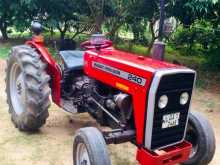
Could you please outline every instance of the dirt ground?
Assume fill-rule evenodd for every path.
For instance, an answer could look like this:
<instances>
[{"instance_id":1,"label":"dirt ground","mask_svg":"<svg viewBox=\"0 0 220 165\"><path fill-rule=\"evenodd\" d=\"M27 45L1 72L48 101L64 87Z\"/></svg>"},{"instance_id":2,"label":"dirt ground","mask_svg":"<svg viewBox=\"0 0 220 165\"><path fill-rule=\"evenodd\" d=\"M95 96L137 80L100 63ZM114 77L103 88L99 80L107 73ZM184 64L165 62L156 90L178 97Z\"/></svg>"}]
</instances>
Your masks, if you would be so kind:
<instances>
[{"instance_id":1,"label":"dirt ground","mask_svg":"<svg viewBox=\"0 0 220 165\"><path fill-rule=\"evenodd\" d=\"M30 134L22 133L15 129L10 120L10 117L8 113L8 107L5 100L6 96L4 90L5 90L4 75L5 62L0 60L0 132L0 165L72 165L72 144L74 132L81 127L96 125L95 121L85 114L83 115L76 115L72 117L72 122L70 122L70 116L53 105L50 109L50 116L45 126L38 133ZM215 130L217 145L216 153L211 165L220 165L220 149L218 145L220 142L220 94L218 90L200 90L196 89L194 96L192 109L204 113L211 121ZM128 143L120 145L110 145L109 150L112 162L113 165L135 165L139 164L135 160L136 148L132 145Z\"/></svg>"}]
</instances>

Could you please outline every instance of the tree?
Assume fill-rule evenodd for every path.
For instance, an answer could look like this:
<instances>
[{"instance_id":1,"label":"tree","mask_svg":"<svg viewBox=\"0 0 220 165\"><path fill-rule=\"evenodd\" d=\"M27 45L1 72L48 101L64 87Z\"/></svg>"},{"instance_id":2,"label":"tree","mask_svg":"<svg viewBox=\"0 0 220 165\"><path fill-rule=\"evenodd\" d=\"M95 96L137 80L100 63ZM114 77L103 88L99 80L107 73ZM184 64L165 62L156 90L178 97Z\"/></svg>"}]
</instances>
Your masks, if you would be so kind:
<instances>
[{"instance_id":1,"label":"tree","mask_svg":"<svg viewBox=\"0 0 220 165\"><path fill-rule=\"evenodd\" d=\"M172 5L170 9L170 11L171 15L178 19L183 25L185 27L189 27L198 19L200 20L207 17L211 11L213 6L213 0L176 0L172 0Z\"/></svg>"},{"instance_id":2,"label":"tree","mask_svg":"<svg viewBox=\"0 0 220 165\"><path fill-rule=\"evenodd\" d=\"M113 1L115 0L87 0L87 4L89 7L91 13L90 18L95 23L96 27L96 32L98 32L102 33L102 26L109 17L113 17L115 11L112 9L115 7Z\"/></svg>"},{"instance_id":3,"label":"tree","mask_svg":"<svg viewBox=\"0 0 220 165\"><path fill-rule=\"evenodd\" d=\"M130 0L110 0L109 2L108 0L108 5L112 7L110 8L109 6L108 10L105 10L108 16L106 18L104 23L106 28L107 28L108 34L111 40L115 40L117 37L117 33L120 27L126 23L126 18L127 18L130 6Z\"/></svg>"},{"instance_id":4,"label":"tree","mask_svg":"<svg viewBox=\"0 0 220 165\"><path fill-rule=\"evenodd\" d=\"M206 20L208 20L212 23L214 28L218 28L218 27L220 24L220 0L216 0L218 1L215 1L212 7L212 11L211 9L210 12L209 11L208 16Z\"/></svg>"},{"instance_id":5,"label":"tree","mask_svg":"<svg viewBox=\"0 0 220 165\"><path fill-rule=\"evenodd\" d=\"M16 9L16 12L14 16L13 26L17 31L22 32L23 32L30 28L31 24L31 22L38 18L40 9L39 8L38 4L38 0L19 0L19 8Z\"/></svg>"},{"instance_id":6,"label":"tree","mask_svg":"<svg viewBox=\"0 0 220 165\"><path fill-rule=\"evenodd\" d=\"M141 9L139 10L142 11L136 14L139 15L143 17L144 17L145 23L146 25L148 21L149 23L149 30L151 34L151 39L148 46L148 50L150 53L150 51L153 46L154 41L159 37L157 36L156 35L154 30L154 26L156 22L159 18L159 2L156 0L142 0L142 2L138 4L140 5L136 7Z\"/></svg>"},{"instance_id":7,"label":"tree","mask_svg":"<svg viewBox=\"0 0 220 165\"><path fill-rule=\"evenodd\" d=\"M126 20L127 24L132 27L131 28L133 32L135 41L136 40L140 40L138 39L142 38L142 40L146 40L144 34L145 36L145 32L147 29L147 25L149 25L149 29L151 36L151 38L148 46L150 51L152 47L154 42L158 37L158 35L157 37L154 30L154 26L156 22L159 18L159 1L157 0L132 0L131 3L129 10L129 14Z\"/></svg>"},{"instance_id":8,"label":"tree","mask_svg":"<svg viewBox=\"0 0 220 165\"><path fill-rule=\"evenodd\" d=\"M2 34L3 39L6 40L8 39L8 27L14 24L13 23L13 22L15 18L14 16L16 15L17 10L19 7L19 2L16 0L0 0L0 30Z\"/></svg>"},{"instance_id":9,"label":"tree","mask_svg":"<svg viewBox=\"0 0 220 165\"><path fill-rule=\"evenodd\" d=\"M39 0L37 4L39 10L38 13L38 19L43 20L44 23L48 29L49 29L52 33L55 28L59 30L60 34L60 39L64 39L66 34L68 31L74 33L73 36L74 37L80 33L84 31L89 29L92 26L88 18L89 14L90 16L90 11L87 4L86 0L79 0L81 1L75 0L49 0L45 1L43 0Z\"/></svg>"},{"instance_id":10,"label":"tree","mask_svg":"<svg viewBox=\"0 0 220 165\"><path fill-rule=\"evenodd\" d=\"M11 27L20 32L24 32L26 30L30 27L32 21L39 16L39 11L40 11L37 5L38 1L36 0L0 0L0 9L1 7L0 14L0 28L3 38L4 39L8 39L8 28Z\"/></svg>"},{"instance_id":11,"label":"tree","mask_svg":"<svg viewBox=\"0 0 220 165\"><path fill-rule=\"evenodd\" d=\"M87 5L89 6L91 14L91 17L94 21L96 25L96 30L97 32L101 32L102 31L101 28L104 18L104 12L105 0L87 0Z\"/></svg>"}]
</instances>

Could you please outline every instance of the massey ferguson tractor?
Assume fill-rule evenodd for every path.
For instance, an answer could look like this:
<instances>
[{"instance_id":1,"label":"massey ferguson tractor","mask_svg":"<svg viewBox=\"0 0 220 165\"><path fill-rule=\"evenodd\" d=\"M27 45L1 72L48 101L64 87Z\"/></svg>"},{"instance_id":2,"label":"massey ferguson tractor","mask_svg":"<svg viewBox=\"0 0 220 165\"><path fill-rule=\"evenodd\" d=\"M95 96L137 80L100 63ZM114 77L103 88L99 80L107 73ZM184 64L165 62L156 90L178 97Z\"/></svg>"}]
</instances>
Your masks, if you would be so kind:
<instances>
[{"instance_id":1,"label":"massey ferguson tractor","mask_svg":"<svg viewBox=\"0 0 220 165\"><path fill-rule=\"evenodd\" d=\"M44 125L49 115L50 97L54 103L64 110L72 114L81 113L88 113L97 120L101 126L109 127L108 131L90 127L79 129L75 135L73 146L73 165L112 165L107 150L107 144L117 144L130 142L137 147L137 152L136 159L142 165L172 165L176 164L191 165L206 165L210 163L213 158L215 151L215 139L213 130L207 119L199 113L190 111L191 100L196 77L196 72L183 66L172 64L153 58L144 57L114 49L111 41L107 40L104 35L100 34L92 35L91 39L81 44L82 49L77 50L68 42L63 42L62 48L56 55L61 59L61 63L56 62L45 46L41 32L42 28L40 24L36 22L31 26L34 34L31 40L20 46L13 47L7 60L6 81L7 102L9 106L9 111L13 123L20 131L31 132L35 131ZM163 51L161 42L156 42L154 48L154 53L156 58Z\"/></svg>"}]
</instances>

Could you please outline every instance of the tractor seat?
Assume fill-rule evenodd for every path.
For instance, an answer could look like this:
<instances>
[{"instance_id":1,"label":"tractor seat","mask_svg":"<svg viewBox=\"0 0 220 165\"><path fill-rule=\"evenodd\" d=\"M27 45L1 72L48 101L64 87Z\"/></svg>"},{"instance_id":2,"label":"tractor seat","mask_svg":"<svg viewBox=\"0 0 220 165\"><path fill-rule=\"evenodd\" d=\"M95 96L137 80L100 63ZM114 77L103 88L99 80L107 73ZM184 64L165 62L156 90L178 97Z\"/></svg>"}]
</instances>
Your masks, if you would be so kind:
<instances>
[{"instance_id":1,"label":"tractor seat","mask_svg":"<svg viewBox=\"0 0 220 165\"><path fill-rule=\"evenodd\" d=\"M82 70L84 65L84 51L72 50L64 50L66 51L61 51L59 52L64 62L65 67L66 69L74 71L75 70Z\"/></svg>"}]
</instances>

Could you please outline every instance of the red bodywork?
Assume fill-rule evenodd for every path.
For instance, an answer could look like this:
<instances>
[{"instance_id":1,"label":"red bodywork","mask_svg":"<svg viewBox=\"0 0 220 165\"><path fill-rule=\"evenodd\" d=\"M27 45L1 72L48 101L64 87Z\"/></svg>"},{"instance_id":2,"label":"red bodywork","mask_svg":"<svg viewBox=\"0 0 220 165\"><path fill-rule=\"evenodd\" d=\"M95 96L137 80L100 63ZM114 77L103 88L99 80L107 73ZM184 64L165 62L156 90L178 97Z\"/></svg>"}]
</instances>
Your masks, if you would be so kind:
<instances>
[{"instance_id":1,"label":"red bodywork","mask_svg":"<svg viewBox=\"0 0 220 165\"><path fill-rule=\"evenodd\" d=\"M169 147L165 149L161 152L161 151L157 153L148 151L142 148L137 150L137 159L141 165L172 165L184 162L185 161L189 158L190 153L192 146L191 144L187 142L184 142L180 144L175 146Z\"/></svg>"},{"instance_id":2,"label":"red bodywork","mask_svg":"<svg viewBox=\"0 0 220 165\"><path fill-rule=\"evenodd\" d=\"M120 51L112 48L104 49L99 51L93 50L89 50L85 52L84 61L84 70L85 74L92 78L93 78L111 86L119 89L131 95L133 100L134 116L135 125L136 129L136 140L137 146L140 146L137 153L137 160L143 165L147 164L162 165L169 165L181 162L188 159L189 153L190 153L191 145L184 141L182 144L167 148L166 153L162 155L158 155L147 150L142 148L143 144L145 123L146 109L146 105L148 97L148 93L154 73L158 70L177 68L181 68L181 66L178 66L164 62L159 61L144 57L141 57L133 54ZM48 64L47 71L52 77L51 86L52 84L52 97L54 102L59 106L61 106L60 89L60 82L62 78L62 75L58 65L44 45L43 42L39 42L34 39L25 43L34 48L42 55L42 59ZM147 80L145 86L141 86L126 80L96 69L91 66L93 61L108 65L136 75L144 78Z\"/></svg>"},{"instance_id":3,"label":"red bodywork","mask_svg":"<svg viewBox=\"0 0 220 165\"><path fill-rule=\"evenodd\" d=\"M84 69L86 74L95 79L101 81L106 84L110 85L113 87L118 88L117 83L121 84L126 87L127 90L121 88L124 92L129 93L132 97L133 101L134 115L136 130L136 144L142 144L143 140L144 127L145 123L147 97L151 82L155 72L160 69L179 68L179 66L163 62L158 61L148 58L142 57L128 53L113 49L104 49L100 52L90 51L85 52L85 64ZM127 72L132 73L143 78L147 79L146 86L141 86L132 82L122 79L111 74L106 74L108 73L93 68L92 63L93 61L105 64Z\"/></svg>"}]
</instances>

